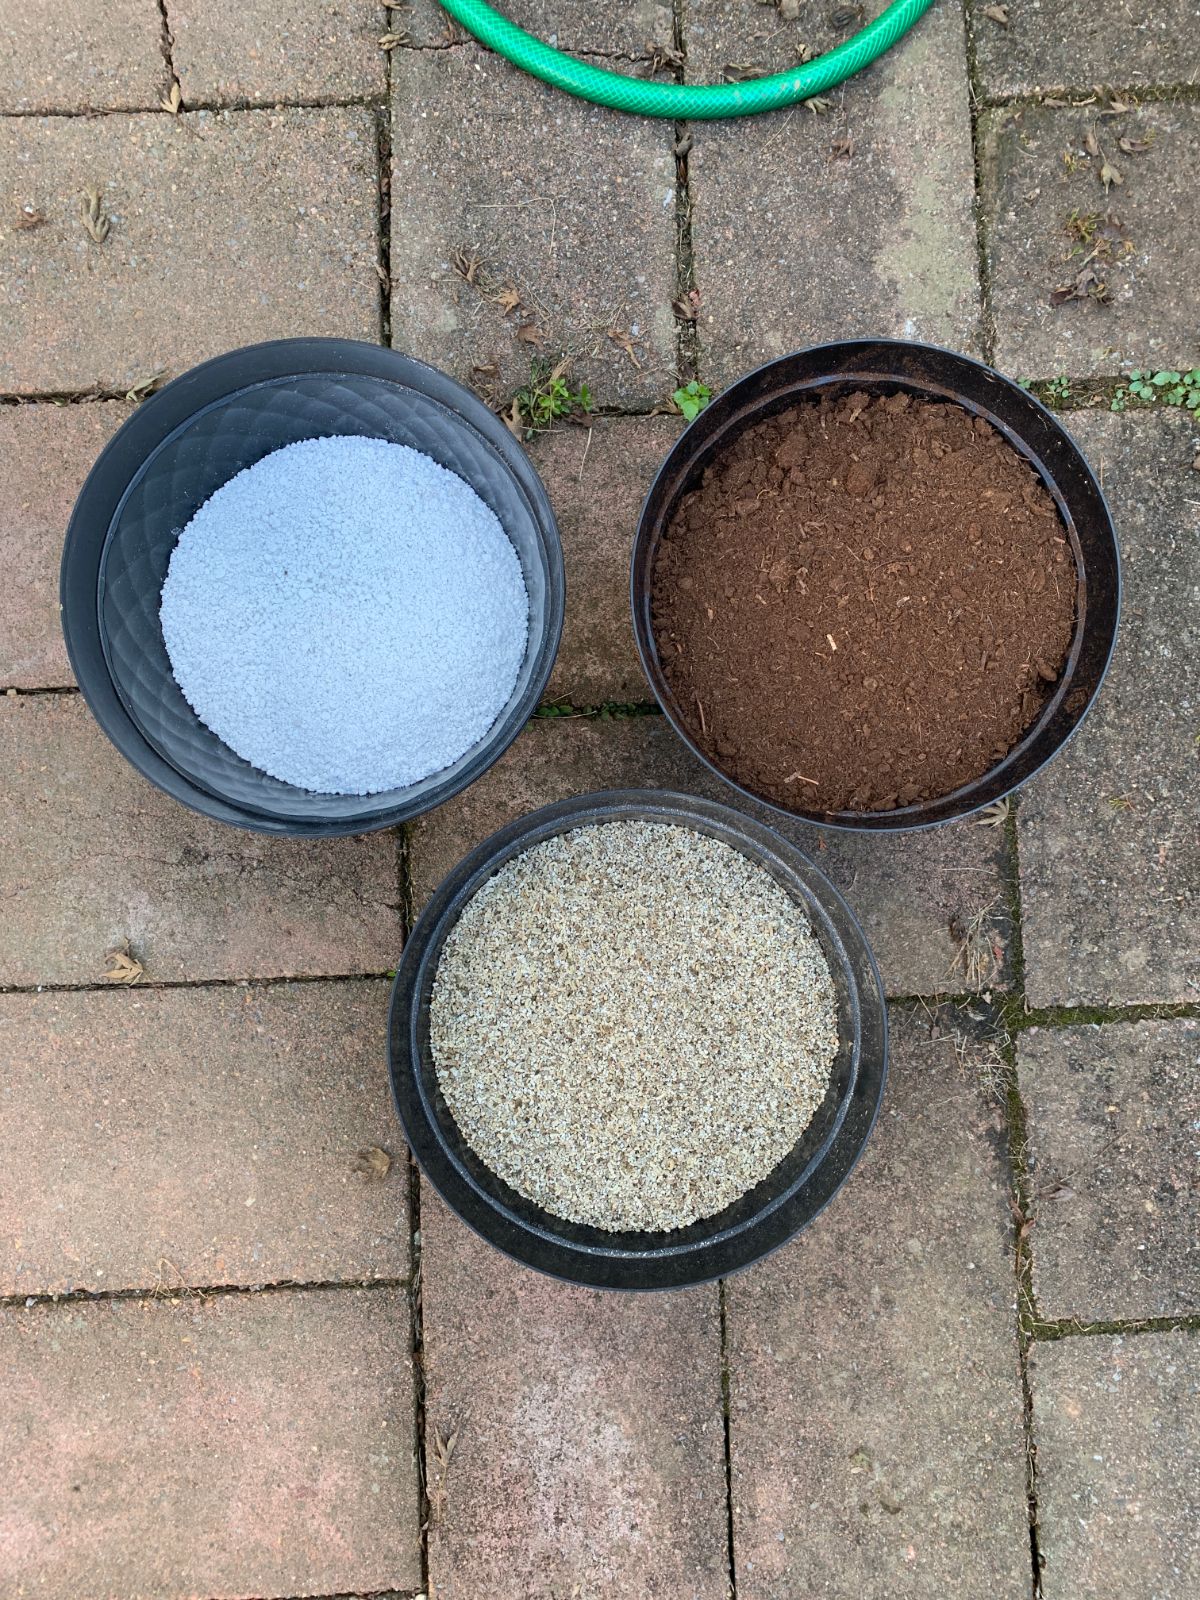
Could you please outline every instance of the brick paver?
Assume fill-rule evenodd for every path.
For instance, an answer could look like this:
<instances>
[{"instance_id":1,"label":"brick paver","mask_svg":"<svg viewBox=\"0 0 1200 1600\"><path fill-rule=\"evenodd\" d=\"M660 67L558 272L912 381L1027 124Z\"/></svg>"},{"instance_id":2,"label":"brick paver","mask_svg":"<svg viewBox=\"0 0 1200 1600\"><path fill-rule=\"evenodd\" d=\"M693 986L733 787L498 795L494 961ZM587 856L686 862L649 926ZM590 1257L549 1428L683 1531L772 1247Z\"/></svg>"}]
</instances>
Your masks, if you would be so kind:
<instances>
[{"instance_id":1,"label":"brick paver","mask_svg":"<svg viewBox=\"0 0 1200 1600\"><path fill-rule=\"evenodd\" d=\"M1022 1600L1030 1593L1021 1388L1017 1366L1008 1174L998 1148L1002 1120L980 1091L981 1056L971 1045L959 1059L948 1036L933 1042L916 1018L894 1014L892 1072L879 1124L858 1171L806 1235L727 1285L734 1548L739 1600L770 1600L825 1593L889 1600L897 1594Z\"/></svg>"},{"instance_id":2,"label":"brick paver","mask_svg":"<svg viewBox=\"0 0 1200 1600\"><path fill-rule=\"evenodd\" d=\"M1019 1040L1020 1087L1028 1119L1028 1155L1036 1221L1031 1240L1035 1294L1042 1317L1086 1322L1193 1314L1200 1310L1200 1171L1197 1166L1197 1134L1200 1124L1200 1022L1181 1020L1030 1031Z\"/></svg>"},{"instance_id":3,"label":"brick paver","mask_svg":"<svg viewBox=\"0 0 1200 1600\"><path fill-rule=\"evenodd\" d=\"M1027 377L1080 376L1154 366L1171 368L1189 364L1195 353L1200 304L1200 250L1192 170L1200 126L1200 106L1150 102L1116 117L1104 117L1097 103L1080 110L1029 106L986 113L980 124L997 361L1002 370ZM1107 297L1101 304L1094 281L1083 297L1052 304L1054 291L1072 288L1092 251L1090 266ZM1107 189L1100 177L1106 160L1124 181ZM1121 151L1121 138L1139 147L1134 154ZM1089 133L1096 139L1099 154L1088 154Z\"/></svg>"},{"instance_id":4,"label":"brick paver","mask_svg":"<svg viewBox=\"0 0 1200 1600\"><path fill-rule=\"evenodd\" d=\"M0 113L67 112L150 109L158 106L170 83L162 48L161 14L156 0L106 0L99 6L62 7L57 0L13 0L0 9ZM7 223L0 223L0 238L7 230Z\"/></svg>"},{"instance_id":5,"label":"brick paver","mask_svg":"<svg viewBox=\"0 0 1200 1600\"><path fill-rule=\"evenodd\" d=\"M379 283L375 268L377 225L375 125L368 109L352 108L73 119L0 119L0 194L17 207L29 206L46 217L39 227L7 231L5 271L0 276L0 393L55 393L96 388L121 391L163 370L175 374L207 357L256 340L306 333L379 338ZM99 192L102 214L111 219L107 238L97 244L84 227L83 208L88 189Z\"/></svg>"},{"instance_id":6,"label":"brick paver","mask_svg":"<svg viewBox=\"0 0 1200 1600\"><path fill-rule=\"evenodd\" d=\"M58 575L64 532L76 496L99 451L132 409L123 403L111 402L70 406L34 405L0 407L0 547L6 572L0 594L0 687L39 688L70 685L73 681L63 641L58 608Z\"/></svg>"},{"instance_id":7,"label":"brick paver","mask_svg":"<svg viewBox=\"0 0 1200 1600\"><path fill-rule=\"evenodd\" d=\"M839 886L864 926L891 994L930 994L986 988L1002 976L1007 959L1001 864L1002 837L997 830L968 823L880 842L784 822L762 810L759 814L794 840ZM742 804L736 793L714 779L689 754L662 717L654 716L606 721L556 720L535 723L489 773L461 795L412 825L411 854L414 894L418 908L460 857L500 826L543 804L594 789L618 787L663 787L704 794L733 805Z\"/></svg>"},{"instance_id":8,"label":"brick paver","mask_svg":"<svg viewBox=\"0 0 1200 1600\"><path fill-rule=\"evenodd\" d=\"M270 0L169 0L172 61L180 82L185 105L203 104L312 102L382 96L386 88L386 60L378 41L389 29L379 0L290 0L285 12Z\"/></svg>"},{"instance_id":9,"label":"brick paver","mask_svg":"<svg viewBox=\"0 0 1200 1600\"><path fill-rule=\"evenodd\" d=\"M728 1585L718 1297L715 1286L682 1293L622 1297L563 1285L516 1265L476 1238L438 1202L422 1209L430 1591L441 1600L527 1600L530 1596L635 1595L641 1600L726 1600Z\"/></svg>"},{"instance_id":10,"label":"brick paver","mask_svg":"<svg viewBox=\"0 0 1200 1600\"><path fill-rule=\"evenodd\" d=\"M726 384L757 363L814 342L861 335L895 334L971 350L977 339L979 308L963 20L958 5L941 3L884 60L831 95L829 111L819 116L801 105L778 117L694 126L690 168L696 277L703 298L699 318L703 373L710 383ZM776 71L796 62L799 42L817 44L807 6L793 25L751 0L692 0L687 12L688 77L697 82L720 81L725 66L746 63ZM836 154L833 146L853 138L853 154Z\"/></svg>"},{"instance_id":11,"label":"brick paver","mask_svg":"<svg viewBox=\"0 0 1200 1600\"><path fill-rule=\"evenodd\" d=\"M672 6L665 0L630 0L615 9L597 0L505 0L503 14L521 27L561 49L574 53L587 52L606 57L639 58L650 54L654 46L671 47L674 36ZM467 37L434 0L412 0L411 4L393 12L393 25L404 32L414 45L425 47L445 44L451 37L461 41ZM615 71L625 70L621 59L609 63Z\"/></svg>"},{"instance_id":12,"label":"brick paver","mask_svg":"<svg viewBox=\"0 0 1200 1600\"><path fill-rule=\"evenodd\" d=\"M1185 415L1078 414L1069 420L1103 478L1119 529L1126 586L1121 638L1103 693L1075 741L1023 794L1018 814L1027 992L1032 1004L1171 1002L1200 999L1200 902L1200 847L1195 828L1196 699L1200 684L1194 594L1199 577L1193 428Z\"/></svg>"},{"instance_id":13,"label":"brick paver","mask_svg":"<svg viewBox=\"0 0 1200 1600\"><path fill-rule=\"evenodd\" d=\"M8 1377L6 1405L0 1409L0 1502L5 1510L0 1538L7 1593L57 1600L124 1600L143 1594L169 1600L293 1596L420 1586L408 1308L405 1292L379 1289L118 1301L0 1310L0 1364Z\"/></svg>"},{"instance_id":14,"label":"brick paver","mask_svg":"<svg viewBox=\"0 0 1200 1600\"><path fill-rule=\"evenodd\" d=\"M1039 1345L1033 1354L1032 1381L1039 1492L1039 1535L1044 1600L1112 1600L1116 1596L1153 1596L1155 1600L1186 1600L1200 1589L1200 1419L1200 1334L1169 1332L1120 1337L1098 1336Z\"/></svg>"},{"instance_id":15,"label":"brick paver","mask_svg":"<svg viewBox=\"0 0 1200 1600\"><path fill-rule=\"evenodd\" d=\"M561 427L534 440L530 453L544 480L554 506L563 543L566 568L567 608L562 642L546 698L565 697L576 705L589 706L609 701L648 701L653 698L638 661L631 625L629 575L631 549L642 502L659 467L678 436L682 423L671 417L597 419L590 427Z\"/></svg>"},{"instance_id":16,"label":"brick paver","mask_svg":"<svg viewBox=\"0 0 1200 1600\"><path fill-rule=\"evenodd\" d=\"M1200 10L1196 0L1152 0L1151 4L1096 5L1093 0L1018 0L1006 6L1007 21L1002 24L985 12L989 0L969 0L973 15L976 59L983 90L990 97L1033 93L1040 89L1071 88L1090 94L1095 84L1106 84L1135 89L1144 85L1173 85L1194 82Z\"/></svg>"},{"instance_id":17,"label":"brick paver","mask_svg":"<svg viewBox=\"0 0 1200 1600\"><path fill-rule=\"evenodd\" d=\"M401 947L394 836L387 833L328 840L266 838L205 820L160 794L111 748L78 695L0 698L0 813L4 819L5 913L0 928L0 984L94 983L105 968L105 951L127 940L151 981L382 972L394 966Z\"/></svg>"},{"instance_id":18,"label":"brick paver","mask_svg":"<svg viewBox=\"0 0 1200 1600\"><path fill-rule=\"evenodd\" d=\"M592 107L550 90L471 44L450 49L397 50L393 65L392 336L395 346L436 364L488 393L505 399L529 380L532 359L571 357L571 382L586 381L598 403L659 400L675 387L675 167L670 126ZM474 260L471 284L454 269L456 256L463 271Z\"/></svg>"},{"instance_id":19,"label":"brick paver","mask_svg":"<svg viewBox=\"0 0 1200 1600\"><path fill-rule=\"evenodd\" d=\"M257 1284L290 1280L329 1281L403 1276L408 1264L408 1165L391 1104L384 1051L388 986L383 982L281 986L0 995L0 1056L6 1064L0 1100L0 1294L27 1295L116 1287L173 1290L186 1285ZM376 1181L353 1168L359 1152L374 1146L396 1153L391 1172Z\"/></svg>"}]
</instances>

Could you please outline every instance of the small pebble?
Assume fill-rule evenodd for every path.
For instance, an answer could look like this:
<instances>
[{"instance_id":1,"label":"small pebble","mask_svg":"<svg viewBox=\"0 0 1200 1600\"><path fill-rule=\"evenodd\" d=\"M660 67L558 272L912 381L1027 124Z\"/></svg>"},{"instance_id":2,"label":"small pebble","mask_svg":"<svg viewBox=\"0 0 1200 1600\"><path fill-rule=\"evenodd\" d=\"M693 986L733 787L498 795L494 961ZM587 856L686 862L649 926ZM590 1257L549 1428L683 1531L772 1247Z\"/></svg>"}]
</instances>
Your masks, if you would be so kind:
<instances>
[{"instance_id":1,"label":"small pebble","mask_svg":"<svg viewBox=\"0 0 1200 1600\"><path fill-rule=\"evenodd\" d=\"M769 1175L793 1147L826 1094L839 1039L830 970L805 912L762 867L732 847L687 827L621 820L584 827L535 846L502 867L470 900L444 945L433 987L430 1030L434 1063L446 1102L467 1144L509 1186L556 1216L610 1230L671 1230L717 1213Z\"/></svg>"}]
</instances>

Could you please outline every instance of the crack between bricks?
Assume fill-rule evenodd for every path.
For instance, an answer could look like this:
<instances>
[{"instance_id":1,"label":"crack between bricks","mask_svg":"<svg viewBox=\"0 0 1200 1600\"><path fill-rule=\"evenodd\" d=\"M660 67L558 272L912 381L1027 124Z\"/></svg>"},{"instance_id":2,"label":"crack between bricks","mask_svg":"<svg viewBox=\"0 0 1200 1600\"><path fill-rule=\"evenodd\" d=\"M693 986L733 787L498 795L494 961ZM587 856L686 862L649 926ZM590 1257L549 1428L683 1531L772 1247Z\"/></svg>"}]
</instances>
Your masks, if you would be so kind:
<instances>
[{"instance_id":1,"label":"crack between bricks","mask_svg":"<svg viewBox=\"0 0 1200 1600\"><path fill-rule=\"evenodd\" d=\"M0 996L54 994L140 992L164 992L192 989L239 989L262 990L301 984L345 984L391 982L394 978L394 970L286 975L246 978L201 978L165 980L144 977L132 985L94 981L73 983L65 982L50 982L23 984L0 984Z\"/></svg>"},{"instance_id":2,"label":"crack between bricks","mask_svg":"<svg viewBox=\"0 0 1200 1600\"><path fill-rule=\"evenodd\" d=\"M976 56L974 17L969 0L962 0L965 35L969 119L974 176L973 209L976 237L976 264L979 299L979 340L984 359L993 366L996 343L996 326L993 305L986 184L979 125L979 110L982 104L982 84Z\"/></svg>"},{"instance_id":3,"label":"crack between bricks","mask_svg":"<svg viewBox=\"0 0 1200 1600\"><path fill-rule=\"evenodd\" d=\"M1141 1318L1102 1320L1088 1322L1074 1318L1039 1318L1031 1324L1030 1336L1032 1343L1050 1343L1077 1337L1087 1338L1100 1336L1135 1337L1144 1334L1171 1332L1200 1332L1200 1311L1188 1313Z\"/></svg>"},{"instance_id":4,"label":"crack between bricks","mask_svg":"<svg viewBox=\"0 0 1200 1600\"><path fill-rule=\"evenodd\" d=\"M721 1278L718 1282L720 1348L720 1368L722 1403L724 1459L726 1504L726 1531L729 1598L735 1600L737 1595L736 1556L732 1468L731 1387L731 1367L729 1346L726 1280Z\"/></svg>"},{"instance_id":5,"label":"crack between bricks","mask_svg":"<svg viewBox=\"0 0 1200 1600\"><path fill-rule=\"evenodd\" d=\"M693 207L690 179L690 152L692 136L688 121L676 120L673 124L676 167L676 269L675 304L688 304L690 295L698 288L692 223ZM700 377L700 349L697 320L680 317L676 311L676 346L678 383L682 386ZM687 49L685 17L686 0L672 0L673 47L685 62ZM678 65L673 74L676 82L683 83L683 65Z\"/></svg>"},{"instance_id":6,"label":"crack between bricks","mask_svg":"<svg viewBox=\"0 0 1200 1600\"><path fill-rule=\"evenodd\" d=\"M174 42L170 24L166 0L156 0L160 19L160 31L159 46L169 78L169 93L171 88L179 88L182 103L182 87L173 60L173 48Z\"/></svg>"},{"instance_id":7,"label":"crack between bricks","mask_svg":"<svg viewBox=\"0 0 1200 1600\"><path fill-rule=\"evenodd\" d=\"M286 1278L255 1284L182 1284L176 1287L131 1288L0 1294L0 1309L35 1309L44 1306L83 1305L134 1302L148 1302L168 1305L184 1301L257 1297L298 1292L385 1291L409 1290L412 1278L388 1276L361 1278L351 1276L343 1279L311 1280Z\"/></svg>"},{"instance_id":8,"label":"crack between bricks","mask_svg":"<svg viewBox=\"0 0 1200 1600\"><path fill-rule=\"evenodd\" d=\"M1048 107L1052 110L1081 110L1098 104L1097 88L1103 89L1107 96L1126 101L1133 107L1167 103L1200 104L1200 83L1177 82L1173 84L1105 85L1081 87L1060 85L1039 86L1027 91L1017 91L1007 94L987 95L980 93L979 104L982 109L1020 109L1045 105L1047 97L1071 101L1069 105Z\"/></svg>"}]
</instances>

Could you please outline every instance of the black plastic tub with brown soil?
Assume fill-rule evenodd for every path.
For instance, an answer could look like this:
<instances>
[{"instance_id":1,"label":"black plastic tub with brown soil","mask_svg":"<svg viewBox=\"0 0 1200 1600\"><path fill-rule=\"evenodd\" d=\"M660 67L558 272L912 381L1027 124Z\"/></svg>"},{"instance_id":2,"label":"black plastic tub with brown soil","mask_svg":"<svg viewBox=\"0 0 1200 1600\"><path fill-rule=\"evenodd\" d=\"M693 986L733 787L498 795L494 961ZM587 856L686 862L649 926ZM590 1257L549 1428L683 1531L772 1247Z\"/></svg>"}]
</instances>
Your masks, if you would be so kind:
<instances>
[{"instance_id":1,"label":"black plastic tub with brown soil","mask_svg":"<svg viewBox=\"0 0 1200 1600\"><path fill-rule=\"evenodd\" d=\"M1002 763L1040 718L1067 665L1080 604L1076 552L1054 499L1036 470L989 421L957 404L904 392L872 393L864 388L803 400L745 428L719 449L673 508L650 567L650 619L659 667L685 732L707 760L742 788L786 810L821 814L879 814L952 795Z\"/></svg>"}]
</instances>

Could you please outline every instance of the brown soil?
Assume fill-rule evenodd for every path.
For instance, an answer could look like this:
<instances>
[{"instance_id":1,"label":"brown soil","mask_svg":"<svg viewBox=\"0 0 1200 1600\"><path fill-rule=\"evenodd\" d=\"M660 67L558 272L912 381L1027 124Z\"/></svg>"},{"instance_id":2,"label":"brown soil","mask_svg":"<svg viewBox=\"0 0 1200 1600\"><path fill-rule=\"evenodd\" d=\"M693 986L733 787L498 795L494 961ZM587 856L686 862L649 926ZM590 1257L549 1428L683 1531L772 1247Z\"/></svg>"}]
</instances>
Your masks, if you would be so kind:
<instances>
[{"instance_id":1,"label":"brown soil","mask_svg":"<svg viewBox=\"0 0 1200 1600\"><path fill-rule=\"evenodd\" d=\"M692 738L732 778L774 803L803 811L882 811L947 794L1001 760L1037 717L1063 668L1074 628L1076 579L1072 552L1054 502L1036 474L995 430L956 405L857 393L803 404L747 430L706 470L700 486L683 498L659 549L653 574L652 619L660 660Z\"/></svg>"}]
</instances>

